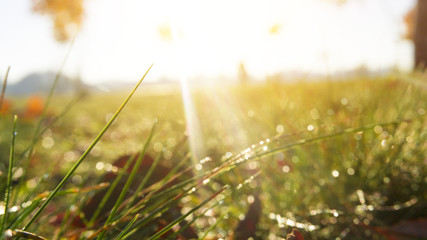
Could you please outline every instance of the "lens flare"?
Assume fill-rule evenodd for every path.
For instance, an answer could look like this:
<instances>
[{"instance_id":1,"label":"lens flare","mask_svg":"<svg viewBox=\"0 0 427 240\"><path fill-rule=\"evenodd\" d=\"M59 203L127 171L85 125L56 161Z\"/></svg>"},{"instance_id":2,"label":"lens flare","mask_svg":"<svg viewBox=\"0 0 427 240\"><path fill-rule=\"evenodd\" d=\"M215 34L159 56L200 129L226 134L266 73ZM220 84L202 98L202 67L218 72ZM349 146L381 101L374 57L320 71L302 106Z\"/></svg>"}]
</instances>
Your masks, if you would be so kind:
<instances>
[{"instance_id":1,"label":"lens flare","mask_svg":"<svg viewBox=\"0 0 427 240\"><path fill-rule=\"evenodd\" d=\"M170 26L175 53L175 58L176 62L179 67L179 79L181 88L182 98L184 106L185 115L186 121L186 134L188 135L190 148L192 154L192 158L195 165L203 157L204 153L202 142L202 138L201 134L199 121L197 115L191 95L188 83L186 72L187 68L185 58L185 49L178 34L178 30L176 26L172 20Z\"/></svg>"}]
</instances>

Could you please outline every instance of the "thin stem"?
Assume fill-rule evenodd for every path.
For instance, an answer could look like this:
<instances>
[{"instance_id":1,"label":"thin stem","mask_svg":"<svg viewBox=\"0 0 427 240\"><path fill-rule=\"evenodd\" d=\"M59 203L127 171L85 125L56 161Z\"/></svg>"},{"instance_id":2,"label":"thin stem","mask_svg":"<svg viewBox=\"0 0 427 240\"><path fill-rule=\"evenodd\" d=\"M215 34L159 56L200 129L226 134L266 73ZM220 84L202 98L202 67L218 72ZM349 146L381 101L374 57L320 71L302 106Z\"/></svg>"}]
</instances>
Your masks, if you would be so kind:
<instances>
[{"instance_id":1,"label":"thin stem","mask_svg":"<svg viewBox=\"0 0 427 240\"><path fill-rule=\"evenodd\" d=\"M39 209L30 220L24 227L23 230L28 229L35 220L41 213L55 196L79 166L91 151L101 138L108 129L112 124L133 95L143 80L150 70L152 66L152 64L141 79L127 97L121 105L113 116L101 131L85 152L84 152L80 158L68 172L66 175L54 190L49 196Z\"/></svg>"},{"instance_id":2,"label":"thin stem","mask_svg":"<svg viewBox=\"0 0 427 240\"><path fill-rule=\"evenodd\" d=\"M137 214L129 223L120 233L115 239L116 240L121 240L128 231L130 228L132 226L139 216L139 214Z\"/></svg>"},{"instance_id":3,"label":"thin stem","mask_svg":"<svg viewBox=\"0 0 427 240\"><path fill-rule=\"evenodd\" d=\"M14 154L16 131L17 115L15 115L14 118L12 136L10 151L9 165L8 168L8 175L6 187L4 202L5 200L5 207L2 224L0 231L0 234L2 234L6 223L8 220L8 212L10 196L12 179L12 173L14 158Z\"/></svg>"},{"instance_id":4,"label":"thin stem","mask_svg":"<svg viewBox=\"0 0 427 240\"><path fill-rule=\"evenodd\" d=\"M8 76L10 69L10 65L7 69L3 84L2 89L1 95L0 98L0 110L1 110L4 98L5 91L7 83Z\"/></svg>"},{"instance_id":5,"label":"thin stem","mask_svg":"<svg viewBox=\"0 0 427 240\"><path fill-rule=\"evenodd\" d=\"M123 201L130 187L137 172L138 171L149 145L153 137L155 128L157 122L156 122L151 129L149 136L145 143L141 152L133 167L132 171L115 204L112 210L105 223L105 225L107 225L112 222L119 207ZM105 231L103 231L98 237L97 239L102 239L105 233Z\"/></svg>"},{"instance_id":6,"label":"thin stem","mask_svg":"<svg viewBox=\"0 0 427 240\"><path fill-rule=\"evenodd\" d=\"M134 155L131 155L128 159L122 171L120 171L118 175L117 175L105 194L102 199L94 213L90 219L88 224L89 226L93 226L93 225L107 202L110 198L111 195L118 184L122 178L124 174L128 169L130 165L135 157Z\"/></svg>"},{"instance_id":7,"label":"thin stem","mask_svg":"<svg viewBox=\"0 0 427 240\"><path fill-rule=\"evenodd\" d=\"M213 199L218 195L228 188L228 186L226 186L205 200L197 206L192 209L185 214L181 216L169 224L165 227L149 238L149 240L152 240L157 239L164 234L170 229L177 224L182 221L191 214L199 209Z\"/></svg>"}]
</instances>

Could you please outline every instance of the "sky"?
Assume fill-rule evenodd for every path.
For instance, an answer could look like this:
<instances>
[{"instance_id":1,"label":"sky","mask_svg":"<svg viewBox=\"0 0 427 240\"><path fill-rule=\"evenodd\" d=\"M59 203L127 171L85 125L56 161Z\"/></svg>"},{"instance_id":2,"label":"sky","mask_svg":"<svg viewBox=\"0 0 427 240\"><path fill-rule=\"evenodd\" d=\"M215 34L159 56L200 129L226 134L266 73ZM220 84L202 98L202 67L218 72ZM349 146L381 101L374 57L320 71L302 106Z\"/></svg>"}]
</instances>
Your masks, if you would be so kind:
<instances>
[{"instance_id":1,"label":"sky","mask_svg":"<svg viewBox=\"0 0 427 240\"><path fill-rule=\"evenodd\" d=\"M411 70L413 47L409 41L401 39L405 29L402 19L404 14L415 4L415 0L349 0L344 4L336 4L331 0L175 0L142 1L138 0L85 0L85 14L83 23L64 68L64 74L73 77L81 77L85 82L95 84L116 81L136 82L154 62L147 81L156 81L160 79L177 79L183 74L190 78L212 78L219 77L236 78L239 64L243 62L249 75L255 78L260 78L280 72L298 71L304 73L332 74L338 71L347 71L363 65L376 72L396 66L403 70ZM56 42L53 36L52 22L48 17L31 12L32 0L2 0L0 4L0 78L4 76L7 67L11 66L9 81L14 83L32 72L57 71L66 54L70 44ZM171 31L170 39L160 33ZM271 35L271 28L278 30Z\"/></svg>"}]
</instances>

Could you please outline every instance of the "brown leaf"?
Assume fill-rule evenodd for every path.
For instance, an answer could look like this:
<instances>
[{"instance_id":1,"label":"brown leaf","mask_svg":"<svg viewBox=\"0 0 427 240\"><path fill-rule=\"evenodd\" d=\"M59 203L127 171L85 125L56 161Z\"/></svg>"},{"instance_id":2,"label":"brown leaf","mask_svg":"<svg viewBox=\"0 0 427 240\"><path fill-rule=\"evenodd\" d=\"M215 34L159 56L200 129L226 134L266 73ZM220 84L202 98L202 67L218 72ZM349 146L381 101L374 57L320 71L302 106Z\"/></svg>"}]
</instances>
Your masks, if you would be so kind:
<instances>
[{"instance_id":1,"label":"brown leaf","mask_svg":"<svg viewBox=\"0 0 427 240\"><path fill-rule=\"evenodd\" d=\"M288 234L286 239L289 240L304 240L304 239L301 233L294 228L290 234Z\"/></svg>"}]
</instances>

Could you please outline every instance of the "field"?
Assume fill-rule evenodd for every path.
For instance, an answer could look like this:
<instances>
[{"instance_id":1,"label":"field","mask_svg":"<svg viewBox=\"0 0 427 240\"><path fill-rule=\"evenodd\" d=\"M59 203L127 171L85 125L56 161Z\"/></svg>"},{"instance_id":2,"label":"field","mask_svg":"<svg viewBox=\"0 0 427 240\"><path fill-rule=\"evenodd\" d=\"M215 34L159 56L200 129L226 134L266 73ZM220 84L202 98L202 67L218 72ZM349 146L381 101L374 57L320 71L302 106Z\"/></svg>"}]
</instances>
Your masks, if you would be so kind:
<instances>
[{"instance_id":1,"label":"field","mask_svg":"<svg viewBox=\"0 0 427 240\"><path fill-rule=\"evenodd\" d=\"M28 106L28 98L10 99L12 108L0 116L0 192L3 197L7 188L11 186L9 213L2 229L21 229L25 226L26 232L16 231L9 234L25 237L28 232L51 239L86 239L90 238L121 239L190 239L194 237L210 239L284 239L295 227L307 239L426 239L427 211L427 131L426 126L427 95L425 79L402 76L390 76L382 78L348 79L340 81L298 82L288 83L272 82L222 86L197 87L191 90L191 95L183 97L179 88L171 88L161 93L143 84L86 157L85 152L102 129L109 121L128 93L87 93L78 97L54 95L44 117L36 116L24 116ZM35 215L36 210L83 154L84 159L40 215ZM106 200L111 206L90 221L87 216L90 208L97 209L101 201L94 200L96 196L102 197L118 178L119 187ZM117 159L145 151L145 157L141 157L141 168L125 165L129 157L119 166ZM14 147L14 170L11 184L7 184L10 147ZM18 112L15 143L11 145L13 117ZM0 205L1 223L5 214L5 200ZM122 188L128 190L121 200L119 196ZM117 211L110 212L118 197ZM134 178L133 184L124 180ZM107 180L109 185L99 184Z\"/></svg>"}]
</instances>

